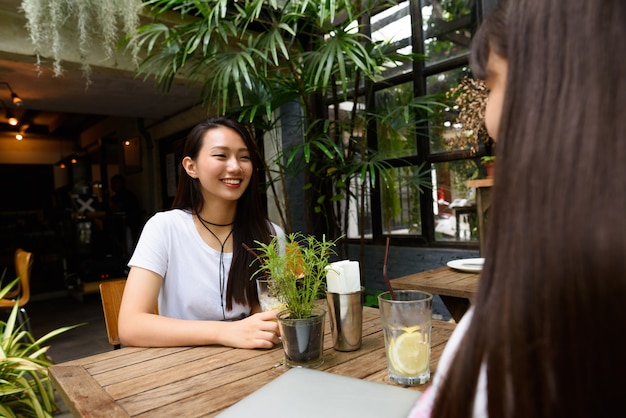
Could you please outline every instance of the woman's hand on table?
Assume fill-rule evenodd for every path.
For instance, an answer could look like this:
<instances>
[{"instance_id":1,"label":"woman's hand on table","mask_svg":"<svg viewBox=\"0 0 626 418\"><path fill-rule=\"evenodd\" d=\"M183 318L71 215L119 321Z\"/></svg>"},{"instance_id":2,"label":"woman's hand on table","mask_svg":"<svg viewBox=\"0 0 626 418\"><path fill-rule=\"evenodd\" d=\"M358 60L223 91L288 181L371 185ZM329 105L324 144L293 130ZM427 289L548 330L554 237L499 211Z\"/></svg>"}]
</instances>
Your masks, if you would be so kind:
<instances>
[{"instance_id":1,"label":"woman's hand on table","mask_svg":"<svg viewBox=\"0 0 626 418\"><path fill-rule=\"evenodd\" d=\"M276 319L277 311L269 311L257 313L238 321L231 322L228 334L224 336L224 345L240 348L270 348L279 343L280 332Z\"/></svg>"}]
</instances>

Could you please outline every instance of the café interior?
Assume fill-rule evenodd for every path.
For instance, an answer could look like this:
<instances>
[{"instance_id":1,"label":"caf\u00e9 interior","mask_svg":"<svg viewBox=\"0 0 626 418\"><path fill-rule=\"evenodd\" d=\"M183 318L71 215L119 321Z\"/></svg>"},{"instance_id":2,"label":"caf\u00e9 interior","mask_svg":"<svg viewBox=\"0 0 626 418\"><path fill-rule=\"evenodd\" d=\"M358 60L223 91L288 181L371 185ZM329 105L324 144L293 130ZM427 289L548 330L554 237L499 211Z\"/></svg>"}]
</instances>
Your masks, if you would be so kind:
<instances>
[{"instance_id":1,"label":"caf\u00e9 interior","mask_svg":"<svg viewBox=\"0 0 626 418\"><path fill-rule=\"evenodd\" d=\"M143 222L156 212L167 209L173 197L185 135L195 124L215 112L215 104L206 102L199 84L177 75L165 92L154 78L139 76L129 56L119 49L108 58L95 48L87 78L75 51L64 50L62 76L55 75L52 60L45 57L37 65L37 55L26 28L26 21L18 0L0 0L0 141L0 261L9 279L14 272L13 257L17 247L34 253L31 280L31 303L62 298L79 304L96 293L100 282L125 276L135 238L128 236L127 215L110 210L111 178L119 173L126 178L126 188L137 196ZM409 188L396 190L402 209L390 218L384 215L385 197L376 192L368 194L366 226L361 233L357 225L346 228L350 259L362 259L367 287L383 289L382 270L386 238L391 237L388 272L395 277L444 265L448 260L478 255L481 245L477 217L477 190L466 186L465 180L484 178L484 170L476 161L488 152L482 144L478 153L453 148L417 135L410 150L417 155L406 155L401 163L411 167L426 163L433 170L431 188L421 193ZM382 91L383 85L422 86L415 91L442 91L468 72L468 49L472 31L485 13L495 5L495 0L466 1L459 11L441 10L443 1L407 1L379 19L376 32L385 37L394 25L407 30L395 39L398 51L419 39L423 45L438 43L437 55L432 61L414 61L374 88ZM278 194L290 197L293 230L306 230L303 187L297 182ZM294 132L282 127L283 143ZM459 14L443 25L442 15ZM419 4L420 14L409 13L410 7ZM274 201L268 196L269 215ZM418 199L419 206L406 203ZM348 222L359 224L356 216Z\"/></svg>"}]
</instances>

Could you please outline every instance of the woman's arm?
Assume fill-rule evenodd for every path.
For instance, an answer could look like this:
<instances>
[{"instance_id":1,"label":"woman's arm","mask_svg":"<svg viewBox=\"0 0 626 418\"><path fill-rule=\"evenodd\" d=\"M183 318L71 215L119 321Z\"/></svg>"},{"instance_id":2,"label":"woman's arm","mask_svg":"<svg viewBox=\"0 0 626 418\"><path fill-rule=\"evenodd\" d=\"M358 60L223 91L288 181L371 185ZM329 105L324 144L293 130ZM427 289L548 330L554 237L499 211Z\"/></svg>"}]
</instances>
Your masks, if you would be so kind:
<instances>
[{"instance_id":1,"label":"woman's arm","mask_svg":"<svg viewBox=\"0 0 626 418\"><path fill-rule=\"evenodd\" d=\"M269 348L278 343L279 330L275 320L276 312L258 313L241 320L230 322L174 319L154 314L163 277L149 270L137 267L132 267L128 276L119 313L118 330L121 343L128 346L160 347L165 346L191 346L217 344L240 348Z\"/></svg>"}]
</instances>

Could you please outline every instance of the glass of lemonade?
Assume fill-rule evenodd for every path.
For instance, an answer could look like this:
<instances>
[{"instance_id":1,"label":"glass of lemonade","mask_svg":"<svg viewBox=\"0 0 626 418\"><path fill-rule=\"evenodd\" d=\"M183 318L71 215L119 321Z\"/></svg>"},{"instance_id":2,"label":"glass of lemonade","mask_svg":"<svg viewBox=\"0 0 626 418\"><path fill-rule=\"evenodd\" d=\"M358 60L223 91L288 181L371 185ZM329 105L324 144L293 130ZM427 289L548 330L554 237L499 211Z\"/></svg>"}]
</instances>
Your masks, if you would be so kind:
<instances>
[{"instance_id":1,"label":"glass of lemonade","mask_svg":"<svg viewBox=\"0 0 626 418\"><path fill-rule=\"evenodd\" d=\"M430 342L432 309L432 295L424 292L408 290L395 290L395 301L390 292L384 292L378 296L379 308L384 336L389 377L391 381L403 385L414 385L426 383L430 377L430 356L431 346Z\"/></svg>"},{"instance_id":2,"label":"glass of lemonade","mask_svg":"<svg viewBox=\"0 0 626 418\"><path fill-rule=\"evenodd\" d=\"M271 282L266 279L259 279L256 281L259 300L260 305L263 312L268 311L281 311L287 308L284 302L272 292L271 286Z\"/></svg>"}]
</instances>

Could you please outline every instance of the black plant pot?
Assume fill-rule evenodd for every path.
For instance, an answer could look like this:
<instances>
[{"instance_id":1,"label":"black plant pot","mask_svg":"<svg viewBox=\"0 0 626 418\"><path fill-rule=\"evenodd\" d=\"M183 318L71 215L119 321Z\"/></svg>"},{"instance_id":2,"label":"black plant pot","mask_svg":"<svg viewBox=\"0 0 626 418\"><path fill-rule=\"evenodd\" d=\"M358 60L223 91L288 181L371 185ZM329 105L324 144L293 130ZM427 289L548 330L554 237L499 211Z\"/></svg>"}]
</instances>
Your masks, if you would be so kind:
<instances>
[{"instance_id":1,"label":"black plant pot","mask_svg":"<svg viewBox=\"0 0 626 418\"><path fill-rule=\"evenodd\" d=\"M319 366L323 363L324 330L325 322L325 316L326 312L322 309L315 309L311 317L303 319L290 319L288 311L283 311L278 314L278 322L281 334L283 347L285 354L285 364L289 367L300 367L315 368Z\"/></svg>"}]
</instances>

